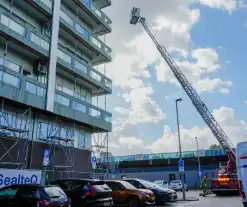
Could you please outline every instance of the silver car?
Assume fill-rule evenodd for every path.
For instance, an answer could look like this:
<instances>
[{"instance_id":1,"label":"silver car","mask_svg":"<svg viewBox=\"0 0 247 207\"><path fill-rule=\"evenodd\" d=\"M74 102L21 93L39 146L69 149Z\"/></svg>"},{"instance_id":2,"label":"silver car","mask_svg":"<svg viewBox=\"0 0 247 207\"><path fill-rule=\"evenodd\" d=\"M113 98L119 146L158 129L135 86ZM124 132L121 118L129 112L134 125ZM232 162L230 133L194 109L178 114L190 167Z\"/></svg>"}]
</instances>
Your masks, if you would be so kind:
<instances>
[{"instance_id":1,"label":"silver car","mask_svg":"<svg viewBox=\"0 0 247 207\"><path fill-rule=\"evenodd\" d=\"M170 183L170 189L172 189L178 191L182 191L182 181L180 180L172 180ZM188 190L188 185L186 184L184 184L184 187L187 192Z\"/></svg>"}]
</instances>

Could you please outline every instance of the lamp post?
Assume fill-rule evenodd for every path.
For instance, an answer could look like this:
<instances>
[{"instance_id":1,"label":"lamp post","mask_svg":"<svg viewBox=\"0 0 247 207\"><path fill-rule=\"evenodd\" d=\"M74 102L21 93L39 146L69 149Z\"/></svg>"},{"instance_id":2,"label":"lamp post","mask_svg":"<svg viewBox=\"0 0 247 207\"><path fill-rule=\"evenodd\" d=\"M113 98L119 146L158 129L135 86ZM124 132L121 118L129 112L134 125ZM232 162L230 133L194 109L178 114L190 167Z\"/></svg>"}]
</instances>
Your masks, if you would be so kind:
<instances>
[{"instance_id":1,"label":"lamp post","mask_svg":"<svg viewBox=\"0 0 247 207\"><path fill-rule=\"evenodd\" d=\"M178 102L181 102L182 100L182 98L177 99L175 101L176 105L176 109L177 123L178 139L179 143L179 147L180 161L182 161L182 153L181 146L180 131L179 122L178 107ZM183 196L183 200L185 200L185 196L184 181L184 173L180 171L180 175L182 178L182 186Z\"/></svg>"},{"instance_id":2,"label":"lamp post","mask_svg":"<svg viewBox=\"0 0 247 207\"><path fill-rule=\"evenodd\" d=\"M199 152L199 146L197 137L195 137L197 149L197 153L198 163L198 171L200 179L200 183L201 181L201 176L202 178L201 169L200 161Z\"/></svg>"}]
</instances>

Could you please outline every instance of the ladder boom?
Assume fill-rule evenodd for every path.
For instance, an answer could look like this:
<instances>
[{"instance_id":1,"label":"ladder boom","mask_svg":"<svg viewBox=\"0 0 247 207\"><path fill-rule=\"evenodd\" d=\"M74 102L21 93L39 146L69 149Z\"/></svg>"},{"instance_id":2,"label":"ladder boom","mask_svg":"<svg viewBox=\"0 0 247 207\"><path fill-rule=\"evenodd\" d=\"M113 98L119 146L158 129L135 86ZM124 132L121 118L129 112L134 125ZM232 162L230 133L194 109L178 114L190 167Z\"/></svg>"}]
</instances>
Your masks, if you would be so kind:
<instances>
[{"instance_id":1,"label":"ladder boom","mask_svg":"<svg viewBox=\"0 0 247 207\"><path fill-rule=\"evenodd\" d=\"M149 35L152 40L160 53L172 71L174 75L185 91L191 100L193 104L201 116L212 132L220 144L222 148L226 151L228 155L231 154L233 155L232 159L235 159L235 155L234 146L228 138L224 131L223 130L213 116L206 106L200 98L195 90L181 71L171 56L167 51L165 47L161 44L159 40L156 36L151 27L147 22L145 18L139 16L140 12L140 10L136 8L135 7L132 11L132 15L131 24L135 24L139 22L142 24L145 30ZM138 18L138 21L135 20Z\"/></svg>"}]
</instances>

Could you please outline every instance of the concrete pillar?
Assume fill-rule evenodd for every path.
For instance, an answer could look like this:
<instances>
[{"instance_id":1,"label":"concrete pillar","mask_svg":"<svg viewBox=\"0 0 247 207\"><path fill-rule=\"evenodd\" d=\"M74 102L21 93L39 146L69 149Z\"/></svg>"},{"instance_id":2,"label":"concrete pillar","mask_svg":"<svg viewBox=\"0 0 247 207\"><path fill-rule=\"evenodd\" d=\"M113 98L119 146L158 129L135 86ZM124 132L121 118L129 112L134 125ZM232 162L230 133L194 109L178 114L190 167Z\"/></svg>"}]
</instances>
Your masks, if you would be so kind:
<instances>
[{"instance_id":1,"label":"concrete pillar","mask_svg":"<svg viewBox=\"0 0 247 207\"><path fill-rule=\"evenodd\" d=\"M61 0L55 0L54 3L53 8L52 27L51 35L50 54L49 68L48 77L47 98L46 106L46 110L53 112L54 108L55 89L56 75L57 52L58 44L59 23L60 12L60 8Z\"/></svg>"}]
</instances>

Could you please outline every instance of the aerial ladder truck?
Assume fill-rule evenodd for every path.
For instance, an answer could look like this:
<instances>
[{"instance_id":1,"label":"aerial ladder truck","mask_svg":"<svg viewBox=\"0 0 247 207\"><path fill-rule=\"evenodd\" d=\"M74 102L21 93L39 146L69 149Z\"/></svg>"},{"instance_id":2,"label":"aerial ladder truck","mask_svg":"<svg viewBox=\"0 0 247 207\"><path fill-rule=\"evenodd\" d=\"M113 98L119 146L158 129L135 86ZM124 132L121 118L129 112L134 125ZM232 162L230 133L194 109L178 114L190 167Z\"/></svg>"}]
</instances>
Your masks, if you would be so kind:
<instances>
[{"instance_id":1,"label":"aerial ladder truck","mask_svg":"<svg viewBox=\"0 0 247 207\"><path fill-rule=\"evenodd\" d=\"M234 146L229 139L223 130L213 116L209 110L200 98L196 91L184 75L164 46L162 45L145 18L140 16L140 8L133 8L131 12L131 17L130 24L136 25L138 22L142 25L150 37L167 64L172 71L174 75L185 91L191 100L194 106L210 129L222 148L226 153L228 157L228 162L224 164L222 163L219 164L219 168L216 170L217 174L217 178L211 180L211 191L217 195L221 194L224 192L238 192L238 183L236 165L236 161L235 150Z\"/></svg>"}]
</instances>

